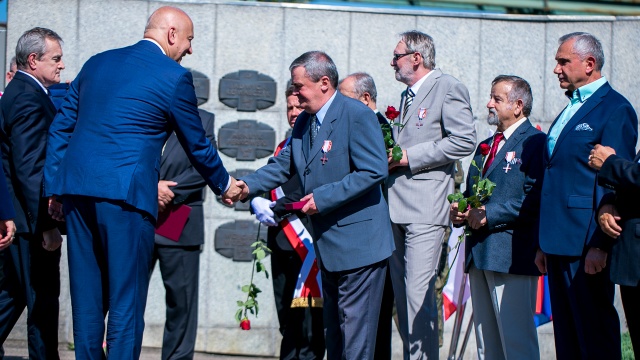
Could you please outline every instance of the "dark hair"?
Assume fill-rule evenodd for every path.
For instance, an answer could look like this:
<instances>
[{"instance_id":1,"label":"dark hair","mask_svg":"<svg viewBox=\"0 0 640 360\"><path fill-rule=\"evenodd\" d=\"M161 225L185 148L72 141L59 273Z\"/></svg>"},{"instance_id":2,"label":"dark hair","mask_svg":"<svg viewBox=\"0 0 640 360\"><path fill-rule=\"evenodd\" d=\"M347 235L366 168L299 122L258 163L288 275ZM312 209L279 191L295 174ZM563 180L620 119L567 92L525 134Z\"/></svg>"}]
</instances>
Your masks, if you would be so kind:
<instances>
[{"instance_id":1,"label":"dark hair","mask_svg":"<svg viewBox=\"0 0 640 360\"><path fill-rule=\"evenodd\" d=\"M511 88L508 94L507 94L509 102L513 103L520 99L523 103L523 113L527 118L530 114L532 109L533 99L531 88L528 82L522 78L517 76L511 75L498 75L492 82L492 86L502 82L506 82L510 84Z\"/></svg>"},{"instance_id":2,"label":"dark hair","mask_svg":"<svg viewBox=\"0 0 640 360\"><path fill-rule=\"evenodd\" d=\"M338 84L338 72L334 62L326 53L319 51L310 51L303 54L294 60L288 69L292 72L295 68L302 67L306 70L306 76L310 78L314 82L318 82L324 76L328 77L333 88L337 90Z\"/></svg>"}]
</instances>

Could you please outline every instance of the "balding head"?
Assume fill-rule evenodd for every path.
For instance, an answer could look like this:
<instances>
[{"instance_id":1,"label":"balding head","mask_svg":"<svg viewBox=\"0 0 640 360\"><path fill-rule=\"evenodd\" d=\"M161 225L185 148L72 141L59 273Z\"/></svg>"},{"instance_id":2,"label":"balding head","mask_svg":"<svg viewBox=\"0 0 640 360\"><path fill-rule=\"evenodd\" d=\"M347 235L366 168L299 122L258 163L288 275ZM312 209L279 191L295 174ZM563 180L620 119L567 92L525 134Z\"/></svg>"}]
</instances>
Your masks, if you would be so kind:
<instances>
[{"instance_id":1,"label":"balding head","mask_svg":"<svg viewBox=\"0 0 640 360\"><path fill-rule=\"evenodd\" d=\"M194 36L193 31L193 23L187 14L180 9L170 6L165 6L156 10L149 18L145 28L144 37L156 41L164 50L165 54L179 63L185 55L192 53L191 42Z\"/></svg>"}]
</instances>

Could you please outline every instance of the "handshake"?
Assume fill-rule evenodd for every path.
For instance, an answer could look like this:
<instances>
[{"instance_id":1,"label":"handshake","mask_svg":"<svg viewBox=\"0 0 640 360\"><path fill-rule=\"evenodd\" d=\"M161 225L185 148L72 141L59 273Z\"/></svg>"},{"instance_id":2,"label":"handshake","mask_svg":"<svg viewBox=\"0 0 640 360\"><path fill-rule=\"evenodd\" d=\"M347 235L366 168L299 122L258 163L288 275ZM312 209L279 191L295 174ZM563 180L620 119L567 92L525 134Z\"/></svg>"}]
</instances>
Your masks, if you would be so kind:
<instances>
[{"instance_id":1,"label":"handshake","mask_svg":"<svg viewBox=\"0 0 640 360\"><path fill-rule=\"evenodd\" d=\"M223 193L222 198L225 204L231 205L238 201L245 199L249 193L249 189L246 183L241 180L237 180L230 175L231 184L224 194Z\"/></svg>"}]
</instances>

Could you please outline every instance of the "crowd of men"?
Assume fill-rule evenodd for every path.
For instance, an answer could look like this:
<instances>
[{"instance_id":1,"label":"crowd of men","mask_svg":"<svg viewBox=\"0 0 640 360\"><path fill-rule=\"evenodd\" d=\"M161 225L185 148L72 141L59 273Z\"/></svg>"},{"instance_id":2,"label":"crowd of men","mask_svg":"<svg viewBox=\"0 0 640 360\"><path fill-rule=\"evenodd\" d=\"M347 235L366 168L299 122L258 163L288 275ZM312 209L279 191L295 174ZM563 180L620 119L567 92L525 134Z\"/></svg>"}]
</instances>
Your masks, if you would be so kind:
<instances>
[{"instance_id":1,"label":"crowd of men","mask_svg":"<svg viewBox=\"0 0 640 360\"><path fill-rule=\"evenodd\" d=\"M497 127L494 135L478 143L466 85L436 68L434 40L418 30L401 33L390 64L397 80L405 85L397 117L390 119L393 139L402 151L398 160L389 153L380 127L389 123L377 110L375 82L367 73L353 73L340 81L337 68L328 53L309 50L290 63L291 85L286 89L287 119L292 130L265 166L237 180L229 175L216 151L212 114L198 112L192 74L179 64L183 57L192 53L193 23L185 12L169 5L156 10L147 21L143 41L95 55L86 62L57 110L47 88L59 82L64 67L61 38L51 29L31 28L18 39L15 72L0 101L0 138L4 175L0 177L0 343L4 342L24 308L28 308L29 358L57 359L61 232L66 232L76 358L136 359L140 356L150 272L158 259L168 296L163 359L193 357L197 322L198 264L203 235L202 189L206 184L228 204L251 197L252 211L269 229L276 307L283 337L280 354L287 359L344 359L390 359L393 299L405 359L437 359L439 350L436 287L441 252L451 224L468 227L464 259L471 287L479 359L540 359L534 320L537 275L549 274L557 359L620 359L619 319L613 304L614 283L619 283L633 345L639 355L638 283L640 279L636 225L640 220L635 200L640 190L638 156L634 159L638 122L632 105L611 87L601 72L605 60L600 41L589 33L573 33L560 37L554 72L570 101L545 134L531 126L533 96L527 80L514 75L499 75L490 83L487 123ZM464 195L470 197L479 178L497 184L492 195L476 208L447 203L447 195L454 192L454 163L474 153ZM155 234L156 222L183 205L190 206L190 224L177 239L168 239Z\"/></svg>"}]
</instances>

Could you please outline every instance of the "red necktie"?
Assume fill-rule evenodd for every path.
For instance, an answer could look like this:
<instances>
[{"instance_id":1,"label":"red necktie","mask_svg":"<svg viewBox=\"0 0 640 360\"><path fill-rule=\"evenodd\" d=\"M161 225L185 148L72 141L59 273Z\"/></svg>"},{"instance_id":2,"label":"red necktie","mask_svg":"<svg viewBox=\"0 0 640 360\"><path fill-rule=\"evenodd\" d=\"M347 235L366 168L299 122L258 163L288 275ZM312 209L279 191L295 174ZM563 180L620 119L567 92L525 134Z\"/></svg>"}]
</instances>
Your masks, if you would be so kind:
<instances>
[{"instance_id":1,"label":"red necktie","mask_svg":"<svg viewBox=\"0 0 640 360\"><path fill-rule=\"evenodd\" d=\"M503 132L498 132L494 135L494 139L489 153L488 158L484 166L482 174L484 176L487 170L491 165L498 151L499 143L503 140L504 136Z\"/></svg>"}]
</instances>

